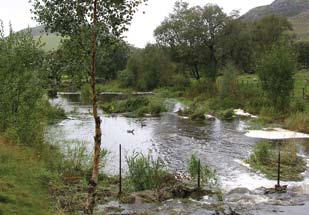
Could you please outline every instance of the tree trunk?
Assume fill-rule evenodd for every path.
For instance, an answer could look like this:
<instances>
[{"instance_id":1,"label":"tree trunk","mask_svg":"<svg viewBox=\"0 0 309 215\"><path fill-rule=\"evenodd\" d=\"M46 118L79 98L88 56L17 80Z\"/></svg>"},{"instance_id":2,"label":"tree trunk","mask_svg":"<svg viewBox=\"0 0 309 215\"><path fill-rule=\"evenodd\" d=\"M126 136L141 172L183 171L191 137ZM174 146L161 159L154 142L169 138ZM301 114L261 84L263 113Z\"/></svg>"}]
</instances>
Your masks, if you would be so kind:
<instances>
[{"instance_id":1,"label":"tree trunk","mask_svg":"<svg viewBox=\"0 0 309 215\"><path fill-rule=\"evenodd\" d=\"M193 67L193 74L196 80L199 80L200 78L199 70L197 65L195 64Z\"/></svg>"},{"instance_id":2,"label":"tree trunk","mask_svg":"<svg viewBox=\"0 0 309 215\"><path fill-rule=\"evenodd\" d=\"M93 100L92 98L93 106L93 116L95 121L95 125L94 148L94 154L93 165L92 176L89 182L88 195L84 212L86 214L93 214L93 210L95 205L96 189L97 183L98 185L99 165L101 146L101 120L99 116L98 117L97 107L96 84L96 69L95 65L96 59L96 41L97 37L96 33L97 13L97 0L94 0L93 5L94 6L93 11L93 21L92 44L92 54L91 77L91 84L92 92Z\"/></svg>"}]
</instances>

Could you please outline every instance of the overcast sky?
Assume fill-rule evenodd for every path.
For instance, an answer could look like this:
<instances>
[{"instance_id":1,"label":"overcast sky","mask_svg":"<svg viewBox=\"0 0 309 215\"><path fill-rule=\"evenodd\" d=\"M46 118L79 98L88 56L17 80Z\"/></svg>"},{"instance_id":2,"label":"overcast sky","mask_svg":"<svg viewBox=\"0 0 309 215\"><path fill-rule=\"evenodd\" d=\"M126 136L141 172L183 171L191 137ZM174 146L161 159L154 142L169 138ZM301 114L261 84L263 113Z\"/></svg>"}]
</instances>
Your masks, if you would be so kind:
<instances>
[{"instance_id":1,"label":"overcast sky","mask_svg":"<svg viewBox=\"0 0 309 215\"><path fill-rule=\"evenodd\" d=\"M173 7L176 0L149 0L148 5L141 8L135 16L131 26L126 34L127 38L126 39L129 43L139 47L144 47L147 42L153 42L153 30L163 21L166 16L173 11ZM31 6L28 2L28 0L0 0L1 5L0 10L0 18L4 23L6 34L8 31L8 27L10 20L15 32L28 26L33 27L37 25L31 18L30 10ZM228 13L235 9L240 10L241 14L242 14L254 7L269 4L274 0L187 0L190 4L190 6L199 5L203 6L208 3L218 4L227 13ZM145 10L145 14L141 13Z\"/></svg>"}]
</instances>

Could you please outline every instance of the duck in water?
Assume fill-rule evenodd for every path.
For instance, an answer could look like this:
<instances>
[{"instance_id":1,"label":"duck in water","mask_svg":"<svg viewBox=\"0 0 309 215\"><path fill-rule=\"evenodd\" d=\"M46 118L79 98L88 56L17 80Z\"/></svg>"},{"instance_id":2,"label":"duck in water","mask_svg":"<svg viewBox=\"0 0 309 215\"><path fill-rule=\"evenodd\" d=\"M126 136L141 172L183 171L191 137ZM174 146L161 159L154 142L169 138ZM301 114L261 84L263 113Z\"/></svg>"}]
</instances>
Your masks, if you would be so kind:
<instances>
[{"instance_id":1,"label":"duck in water","mask_svg":"<svg viewBox=\"0 0 309 215\"><path fill-rule=\"evenodd\" d=\"M130 134L134 135L134 129L130 130L127 130L127 133L132 133Z\"/></svg>"}]
</instances>

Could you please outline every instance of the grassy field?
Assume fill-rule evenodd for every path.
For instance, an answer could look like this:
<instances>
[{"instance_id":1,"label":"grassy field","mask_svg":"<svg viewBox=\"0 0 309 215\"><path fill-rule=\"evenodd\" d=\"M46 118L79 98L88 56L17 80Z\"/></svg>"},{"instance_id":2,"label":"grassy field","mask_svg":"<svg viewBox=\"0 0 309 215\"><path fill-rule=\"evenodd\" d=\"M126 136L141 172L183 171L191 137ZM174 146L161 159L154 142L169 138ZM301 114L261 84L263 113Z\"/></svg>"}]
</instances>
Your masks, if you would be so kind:
<instances>
[{"instance_id":1,"label":"grassy field","mask_svg":"<svg viewBox=\"0 0 309 215\"><path fill-rule=\"evenodd\" d=\"M25 147L17 146L7 143L0 139L0 215L41 215L56 214L52 207L51 200L49 196L48 187L45 183L45 176L49 174L40 160L36 157L34 152Z\"/></svg>"},{"instance_id":2,"label":"grassy field","mask_svg":"<svg viewBox=\"0 0 309 215\"><path fill-rule=\"evenodd\" d=\"M294 77L295 82L293 96L294 94L294 97L299 99L303 99L303 88L305 92L305 96L309 98L309 70L304 70L296 73ZM258 77L256 74L248 75L247 73L246 75L242 75L238 77L238 81L239 83L250 84L259 84Z\"/></svg>"}]
</instances>

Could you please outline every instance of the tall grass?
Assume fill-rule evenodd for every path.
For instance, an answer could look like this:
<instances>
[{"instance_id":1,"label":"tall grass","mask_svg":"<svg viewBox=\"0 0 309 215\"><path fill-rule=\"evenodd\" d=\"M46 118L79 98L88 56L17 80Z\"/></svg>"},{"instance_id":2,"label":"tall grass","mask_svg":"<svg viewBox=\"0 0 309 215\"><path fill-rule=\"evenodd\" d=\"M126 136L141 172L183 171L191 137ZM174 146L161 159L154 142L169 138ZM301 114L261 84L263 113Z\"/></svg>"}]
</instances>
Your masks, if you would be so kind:
<instances>
[{"instance_id":1,"label":"tall grass","mask_svg":"<svg viewBox=\"0 0 309 215\"><path fill-rule=\"evenodd\" d=\"M167 176L167 172L159 159L155 160L152 156L148 154L146 156L141 153L137 153L135 152L130 156L125 158L128 165L128 179L129 183L135 191L139 191L158 188L158 187L164 183L165 176Z\"/></svg>"},{"instance_id":2,"label":"tall grass","mask_svg":"<svg viewBox=\"0 0 309 215\"><path fill-rule=\"evenodd\" d=\"M206 165L204 165L200 164L200 174L201 182L205 185L211 185L209 186L217 185L217 180L216 171L211 169L211 168ZM198 177L198 170L199 172L198 166L199 158L194 154L192 154L190 159L188 163L188 170L190 174L191 177L195 179L196 178Z\"/></svg>"},{"instance_id":3,"label":"tall grass","mask_svg":"<svg viewBox=\"0 0 309 215\"><path fill-rule=\"evenodd\" d=\"M276 147L273 147L272 144L266 141L261 141L255 145L253 151L250 156L248 162L252 168L261 172L269 179L277 179L277 167L278 157ZM290 142L281 142L281 179L285 181L299 181L303 179L302 173L306 170L306 163L303 158L297 156L297 148L295 142L288 141Z\"/></svg>"},{"instance_id":4,"label":"tall grass","mask_svg":"<svg viewBox=\"0 0 309 215\"><path fill-rule=\"evenodd\" d=\"M308 114L307 114L304 112L295 112L297 113L292 113L290 116L285 119L284 124L285 127L292 130L304 132L309 133L309 119Z\"/></svg>"}]
</instances>

